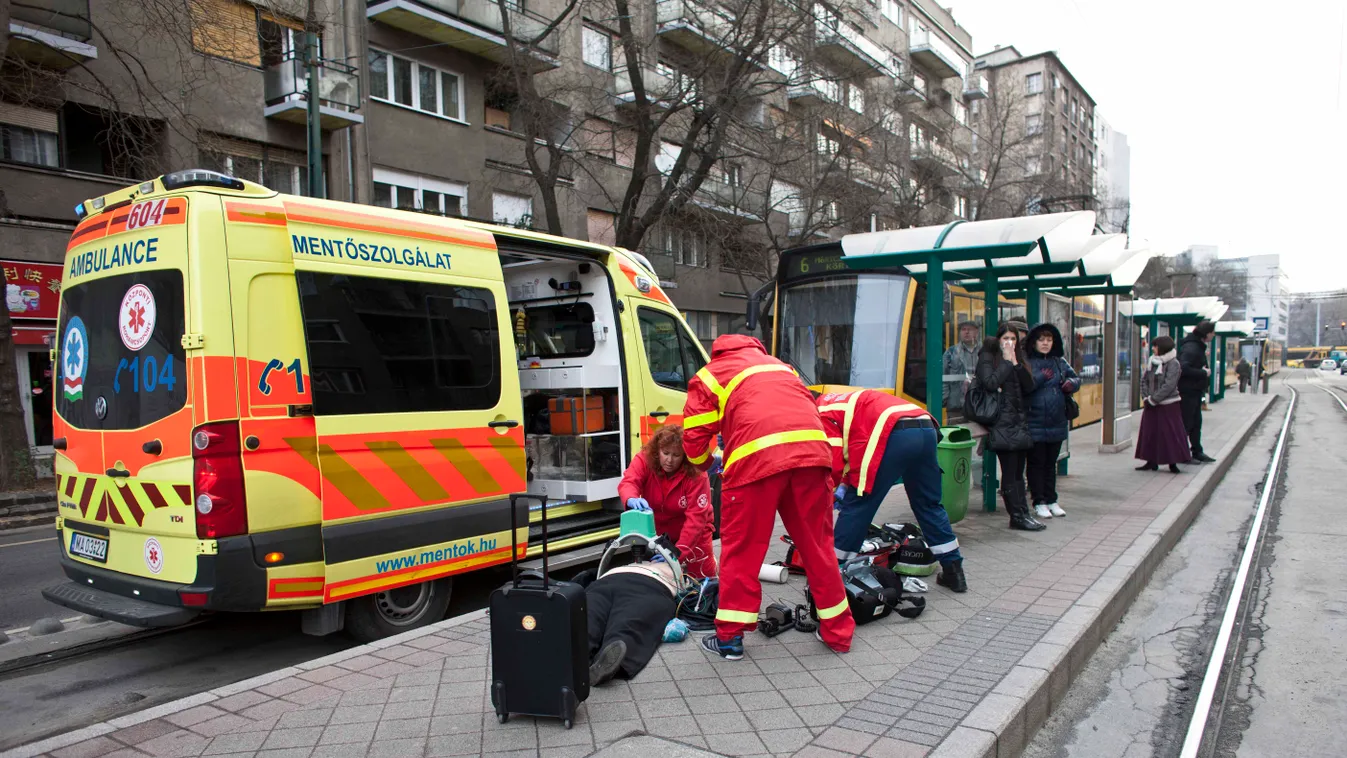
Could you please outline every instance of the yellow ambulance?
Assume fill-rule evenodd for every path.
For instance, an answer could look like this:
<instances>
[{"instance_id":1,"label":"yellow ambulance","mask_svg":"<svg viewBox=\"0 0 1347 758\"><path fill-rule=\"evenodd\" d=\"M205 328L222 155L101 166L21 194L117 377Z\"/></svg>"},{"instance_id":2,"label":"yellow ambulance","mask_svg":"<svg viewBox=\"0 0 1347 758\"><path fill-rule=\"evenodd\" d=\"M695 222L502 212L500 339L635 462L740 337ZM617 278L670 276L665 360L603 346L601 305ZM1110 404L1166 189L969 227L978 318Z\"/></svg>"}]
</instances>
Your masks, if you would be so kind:
<instances>
[{"instance_id":1,"label":"yellow ambulance","mask_svg":"<svg viewBox=\"0 0 1347 758\"><path fill-rule=\"evenodd\" d=\"M519 499L511 536L511 493L547 496L551 552L599 543L617 535L617 485L625 465L657 426L681 420L687 382L706 361L705 352L660 286L648 260L621 249L470 221L285 195L213 171L177 172L85 202L68 248L54 362L58 369L54 417L61 562L69 581L43 592L50 601L85 613L143 627L174 626L207 611L303 610L303 627L312 634L345 630L364 641L439 620L448 606L452 575L540 552L539 501Z\"/></svg>"}]
</instances>

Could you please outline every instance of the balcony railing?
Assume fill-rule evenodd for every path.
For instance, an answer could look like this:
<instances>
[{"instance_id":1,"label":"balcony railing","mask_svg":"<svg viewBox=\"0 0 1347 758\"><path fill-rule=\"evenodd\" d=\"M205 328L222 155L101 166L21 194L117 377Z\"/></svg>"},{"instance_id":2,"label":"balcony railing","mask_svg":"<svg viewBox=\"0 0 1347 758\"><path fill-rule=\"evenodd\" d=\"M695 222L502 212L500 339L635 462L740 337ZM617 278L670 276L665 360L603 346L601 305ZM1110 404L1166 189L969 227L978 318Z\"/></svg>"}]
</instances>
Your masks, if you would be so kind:
<instances>
[{"instance_id":1,"label":"balcony railing","mask_svg":"<svg viewBox=\"0 0 1347 758\"><path fill-rule=\"evenodd\" d=\"M951 149L941 143L925 141L911 143L911 153L914 161L936 164L945 168L958 169L960 164L958 158Z\"/></svg>"},{"instance_id":2,"label":"balcony railing","mask_svg":"<svg viewBox=\"0 0 1347 758\"><path fill-rule=\"evenodd\" d=\"M838 103L841 99L841 84L834 80L820 78L815 74L809 76L809 80L791 84L788 88L788 98L807 104Z\"/></svg>"},{"instance_id":3,"label":"balcony railing","mask_svg":"<svg viewBox=\"0 0 1347 758\"><path fill-rule=\"evenodd\" d=\"M335 129L363 122L363 117L355 112L361 107L360 79L354 67L338 61L321 60L318 67L318 91L321 120L324 129ZM265 69L263 77L266 116L304 124L307 120L308 79L303 54L292 53L286 59Z\"/></svg>"},{"instance_id":4,"label":"balcony railing","mask_svg":"<svg viewBox=\"0 0 1347 758\"><path fill-rule=\"evenodd\" d=\"M861 30L844 21L829 16L815 19L815 43L818 53L840 69L857 76L879 76L892 75L888 68L891 55L885 48L865 37Z\"/></svg>"},{"instance_id":5,"label":"balcony railing","mask_svg":"<svg viewBox=\"0 0 1347 758\"><path fill-rule=\"evenodd\" d=\"M990 89L989 80L985 74L971 72L965 77L964 94L965 99L971 100L988 98Z\"/></svg>"},{"instance_id":6,"label":"balcony railing","mask_svg":"<svg viewBox=\"0 0 1347 758\"><path fill-rule=\"evenodd\" d=\"M919 26L912 32L909 42L910 57L940 79L946 79L960 76L967 70L967 64L954 48L929 29Z\"/></svg>"},{"instance_id":7,"label":"balcony railing","mask_svg":"<svg viewBox=\"0 0 1347 758\"><path fill-rule=\"evenodd\" d=\"M677 75L672 76L653 67L643 67L641 77L647 100L661 107L669 107L676 103L690 104L696 99L695 83L685 79L681 82ZM625 65L615 70L615 98L619 106L633 105L636 101L629 70Z\"/></svg>"},{"instance_id":8,"label":"balcony railing","mask_svg":"<svg viewBox=\"0 0 1347 758\"><path fill-rule=\"evenodd\" d=\"M11 39L8 52L18 58L54 68L65 69L87 60L98 57L96 47L91 44L93 38L90 17L89 0L15 0L10 6L10 21L8 30L0 29L0 33L10 33Z\"/></svg>"},{"instance_id":9,"label":"balcony railing","mask_svg":"<svg viewBox=\"0 0 1347 758\"><path fill-rule=\"evenodd\" d=\"M702 182L694 199L698 204L736 216L759 218L766 206L766 194L743 185L737 185L709 178Z\"/></svg>"},{"instance_id":10,"label":"balcony railing","mask_svg":"<svg viewBox=\"0 0 1347 758\"><path fill-rule=\"evenodd\" d=\"M897 98L900 103L913 103L927 100L927 82L925 77L913 71L908 78L900 78L896 81L897 93Z\"/></svg>"},{"instance_id":11,"label":"balcony railing","mask_svg":"<svg viewBox=\"0 0 1347 758\"><path fill-rule=\"evenodd\" d=\"M504 37L504 22L499 4L494 0L367 0L367 17L497 62L508 62L510 44ZM522 3L508 4L511 36L518 41L531 44L551 24L551 19L525 9ZM527 50L535 63L542 68L559 67L559 34L554 32Z\"/></svg>"},{"instance_id":12,"label":"balcony railing","mask_svg":"<svg viewBox=\"0 0 1347 758\"><path fill-rule=\"evenodd\" d=\"M658 34L695 53L718 56L735 55L734 42L742 33L737 30L738 22L733 14L711 2L700 2L696 0L658 0L656 4L656 28ZM767 64L760 59L757 67L765 69Z\"/></svg>"}]
</instances>

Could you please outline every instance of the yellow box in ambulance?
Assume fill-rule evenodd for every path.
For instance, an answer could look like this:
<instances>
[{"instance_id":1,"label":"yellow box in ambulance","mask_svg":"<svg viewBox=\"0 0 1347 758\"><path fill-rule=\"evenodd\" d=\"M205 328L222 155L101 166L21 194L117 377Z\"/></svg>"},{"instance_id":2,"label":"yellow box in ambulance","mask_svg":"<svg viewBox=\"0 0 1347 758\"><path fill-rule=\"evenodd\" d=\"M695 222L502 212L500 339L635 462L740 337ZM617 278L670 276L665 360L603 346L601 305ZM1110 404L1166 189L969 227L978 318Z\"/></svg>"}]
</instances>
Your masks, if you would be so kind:
<instances>
[{"instance_id":1,"label":"yellow box in ambulance","mask_svg":"<svg viewBox=\"0 0 1347 758\"><path fill-rule=\"evenodd\" d=\"M546 496L551 553L607 541L618 533L617 483L626 464L659 425L680 421L688 381L707 358L641 256L620 249L458 219L282 195L219 173L181 171L89 201L69 243L57 336L54 426L61 562L69 581L43 592L50 601L93 615L144 627L175 626L208 611L303 610L304 630L321 634L342 629L368 640L438 620L448 607L452 576L541 551L539 500L519 499L511 534L511 493Z\"/></svg>"}]
</instances>

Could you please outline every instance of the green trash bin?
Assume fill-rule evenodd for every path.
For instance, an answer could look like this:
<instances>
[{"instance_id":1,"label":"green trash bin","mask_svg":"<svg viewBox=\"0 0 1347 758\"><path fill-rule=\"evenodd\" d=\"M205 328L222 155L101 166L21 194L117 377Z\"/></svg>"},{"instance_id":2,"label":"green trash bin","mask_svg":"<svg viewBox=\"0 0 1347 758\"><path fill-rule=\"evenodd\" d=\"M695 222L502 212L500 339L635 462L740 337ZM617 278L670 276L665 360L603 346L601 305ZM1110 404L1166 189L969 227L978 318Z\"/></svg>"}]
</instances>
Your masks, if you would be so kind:
<instances>
[{"instance_id":1,"label":"green trash bin","mask_svg":"<svg viewBox=\"0 0 1347 758\"><path fill-rule=\"evenodd\" d=\"M970 473L972 451L976 444L968 429L961 427L942 427L943 438L938 444L937 457L942 473L942 496L941 503L948 515L951 523L961 521L966 515L969 500L971 480Z\"/></svg>"}]
</instances>

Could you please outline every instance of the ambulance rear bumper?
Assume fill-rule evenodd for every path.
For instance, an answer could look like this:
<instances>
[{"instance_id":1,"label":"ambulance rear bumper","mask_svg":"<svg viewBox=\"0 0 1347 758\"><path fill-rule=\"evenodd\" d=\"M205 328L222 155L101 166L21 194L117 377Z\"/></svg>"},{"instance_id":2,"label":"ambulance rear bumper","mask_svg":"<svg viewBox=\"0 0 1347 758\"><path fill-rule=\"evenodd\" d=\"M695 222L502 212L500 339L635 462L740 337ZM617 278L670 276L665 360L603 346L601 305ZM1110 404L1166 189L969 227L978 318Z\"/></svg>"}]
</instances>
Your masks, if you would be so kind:
<instances>
[{"instance_id":1,"label":"ambulance rear bumper","mask_svg":"<svg viewBox=\"0 0 1347 758\"><path fill-rule=\"evenodd\" d=\"M82 613L128 625L146 628L170 627L187 623L200 614L199 609L161 605L130 597L126 597L71 581L42 590L42 594L48 601Z\"/></svg>"}]
</instances>

